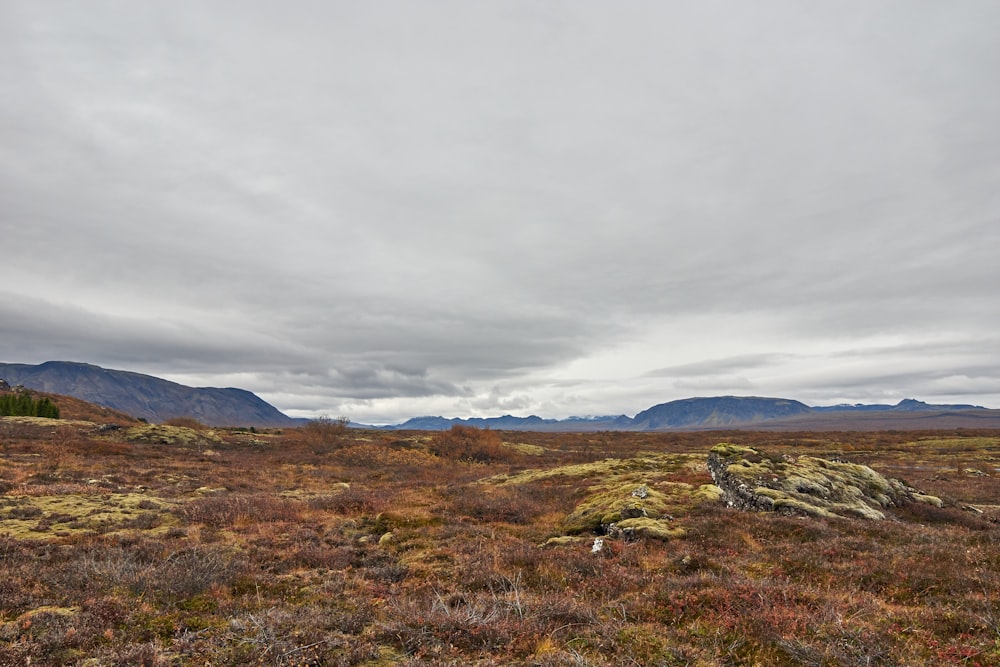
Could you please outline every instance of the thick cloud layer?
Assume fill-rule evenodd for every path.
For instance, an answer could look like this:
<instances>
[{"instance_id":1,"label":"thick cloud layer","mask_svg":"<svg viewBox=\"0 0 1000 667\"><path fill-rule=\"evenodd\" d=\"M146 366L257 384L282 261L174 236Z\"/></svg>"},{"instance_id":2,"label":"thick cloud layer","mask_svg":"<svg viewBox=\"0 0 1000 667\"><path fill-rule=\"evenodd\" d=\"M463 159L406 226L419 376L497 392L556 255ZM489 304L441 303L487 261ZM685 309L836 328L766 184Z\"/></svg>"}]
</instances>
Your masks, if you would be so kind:
<instances>
[{"instance_id":1,"label":"thick cloud layer","mask_svg":"<svg viewBox=\"0 0 1000 667\"><path fill-rule=\"evenodd\" d=\"M432 2L421 3L0 2L0 253L0 360L30 363L62 358L145 372L190 384L246 387L295 416L342 413L362 422L396 421L418 414L632 414L655 403L691 395L776 394L814 403L917 398L1000 406L1000 85L1000 6L993 2L571 2Z\"/></svg>"}]
</instances>

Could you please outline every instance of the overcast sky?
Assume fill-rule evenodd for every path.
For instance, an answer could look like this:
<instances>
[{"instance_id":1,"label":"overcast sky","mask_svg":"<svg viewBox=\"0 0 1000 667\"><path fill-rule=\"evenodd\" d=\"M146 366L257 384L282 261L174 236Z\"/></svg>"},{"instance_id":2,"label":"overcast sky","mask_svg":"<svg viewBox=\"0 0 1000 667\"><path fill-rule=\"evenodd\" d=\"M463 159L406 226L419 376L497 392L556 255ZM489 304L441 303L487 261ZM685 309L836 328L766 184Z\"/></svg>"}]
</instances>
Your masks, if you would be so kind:
<instances>
[{"instance_id":1,"label":"overcast sky","mask_svg":"<svg viewBox=\"0 0 1000 667\"><path fill-rule=\"evenodd\" d=\"M1000 406L1000 4L994 0L719 1L299 2L0 0L0 362L71 360L152 374L192 385L246 387L292 416L342 415L373 424L430 414L449 416L628 414L677 398L734 394L789 397L811 404L920 400Z\"/></svg>"}]
</instances>

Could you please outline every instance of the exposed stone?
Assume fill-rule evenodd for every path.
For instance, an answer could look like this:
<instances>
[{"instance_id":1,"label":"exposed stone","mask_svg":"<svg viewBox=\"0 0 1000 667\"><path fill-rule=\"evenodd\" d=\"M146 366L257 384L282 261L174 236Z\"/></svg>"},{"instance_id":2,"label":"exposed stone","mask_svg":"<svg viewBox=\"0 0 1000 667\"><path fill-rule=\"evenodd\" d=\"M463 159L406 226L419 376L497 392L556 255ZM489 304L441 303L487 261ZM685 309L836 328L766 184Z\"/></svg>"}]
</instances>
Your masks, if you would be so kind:
<instances>
[{"instance_id":1,"label":"exposed stone","mask_svg":"<svg viewBox=\"0 0 1000 667\"><path fill-rule=\"evenodd\" d=\"M726 503L733 507L749 511L765 511L826 517L852 517L878 520L886 517L882 510L911 502L921 502L941 506L941 499L925 495L895 479L885 477L867 466L840 461L807 456L793 457L771 457L753 448L723 443L713 448L708 457L708 468Z\"/></svg>"}]
</instances>

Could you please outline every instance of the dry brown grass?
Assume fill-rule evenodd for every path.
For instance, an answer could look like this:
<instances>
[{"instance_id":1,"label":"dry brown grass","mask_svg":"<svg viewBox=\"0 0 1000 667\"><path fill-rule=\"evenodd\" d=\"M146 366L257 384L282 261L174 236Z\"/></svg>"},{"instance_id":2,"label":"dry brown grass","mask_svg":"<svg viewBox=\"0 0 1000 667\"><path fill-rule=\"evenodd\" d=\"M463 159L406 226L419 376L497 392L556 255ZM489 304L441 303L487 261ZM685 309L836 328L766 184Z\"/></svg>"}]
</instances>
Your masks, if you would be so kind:
<instances>
[{"instance_id":1,"label":"dry brown grass","mask_svg":"<svg viewBox=\"0 0 1000 667\"><path fill-rule=\"evenodd\" d=\"M0 422L0 665L353 665L420 664L646 665L981 665L1000 665L1000 433L734 433L626 434L384 433L347 430L317 439L300 431L255 434L218 430L216 439L131 439L127 430L101 432L85 424L46 425ZM738 512L696 490L711 479L701 465L712 446L725 440L781 454L845 458L946 500L943 508L916 504L887 509L884 522ZM600 536L601 522L575 536L565 536L567 518L587 508L622 510L642 485L649 489L643 508L680 532L663 542L621 533ZM600 552L592 549L596 537L606 540Z\"/></svg>"}]
</instances>

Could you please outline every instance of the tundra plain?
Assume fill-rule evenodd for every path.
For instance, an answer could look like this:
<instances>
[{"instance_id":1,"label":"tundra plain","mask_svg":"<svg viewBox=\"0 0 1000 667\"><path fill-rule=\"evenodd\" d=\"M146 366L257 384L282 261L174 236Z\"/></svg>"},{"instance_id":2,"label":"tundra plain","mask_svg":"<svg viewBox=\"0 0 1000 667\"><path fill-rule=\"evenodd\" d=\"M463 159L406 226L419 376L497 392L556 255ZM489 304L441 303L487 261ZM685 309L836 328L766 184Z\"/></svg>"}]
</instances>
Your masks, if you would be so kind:
<instances>
[{"instance_id":1,"label":"tundra plain","mask_svg":"<svg viewBox=\"0 0 1000 667\"><path fill-rule=\"evenodd\" d=\"M155 426L96 412L75 420L64 408L64 420L4 416L0 426L0 666L43 665L509 665L999 665L1000 650L1000 431L545 433L483 431L463 426L441 433L355 430L325 419L295 430L210 429L186 420ZM752 512L730 507L708 471L709 453L722 442L727 453L752 452L744 469L795 469L818 459L869 469L941 502L903 502L845 518L832 513Z\"/></svg>"}]
</instances>

